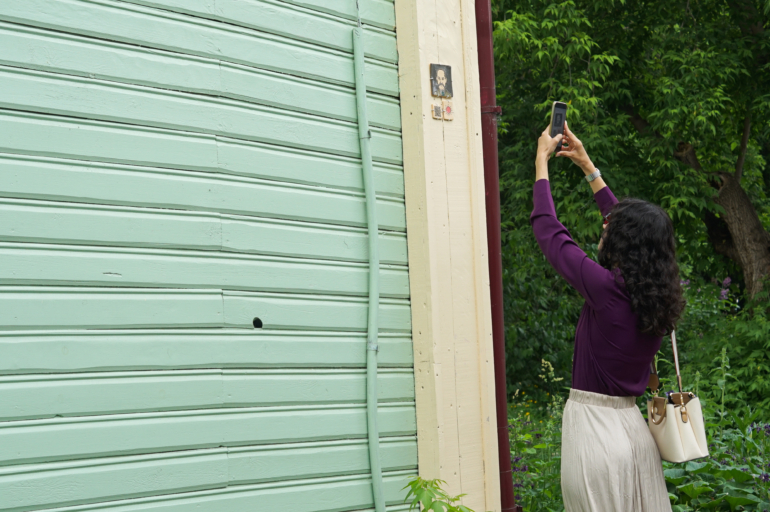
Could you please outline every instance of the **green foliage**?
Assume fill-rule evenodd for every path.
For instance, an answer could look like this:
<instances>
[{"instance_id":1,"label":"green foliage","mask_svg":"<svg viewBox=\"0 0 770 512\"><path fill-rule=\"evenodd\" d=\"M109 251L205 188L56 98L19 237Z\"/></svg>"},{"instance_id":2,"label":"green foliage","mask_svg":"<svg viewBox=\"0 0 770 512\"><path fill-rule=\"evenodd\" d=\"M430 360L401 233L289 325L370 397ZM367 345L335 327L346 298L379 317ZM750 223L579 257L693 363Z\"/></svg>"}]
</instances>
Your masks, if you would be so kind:
<instances>
[{"instance_id":1,"label":"green foliage","mask_svg":"<svg viewBox=\"0 0 770 512\"><path fill-rule=\"evenodd\" d=\"M692 284L685 285L685 296L688 301L688 307L678 329L683 381L686 388L694 391L711 403L720 403L722 391L729 396L732 409L749 406L757 410L760 418L765 421L770 421L770 322L766 305L768 288L747 305L741 308L730 289L735 288L726 281L718 284L705 283L695 288ZM668 372L670 387L674 386L671 350L666 339L663 346L664 364L663 372ZM731 367L729 372L722 376L724 366ZM729 350L729 362L724 350Z\"/></svg>"},{"instance_id":2,"label":"green foliage","mask_svg":"<svg viewBox=\"0 0 770 512\"><path fill-rule=\"evenodd\" d=\"M770 421L770 325L767 290L749 302L740 268L723 254L714 230L725 211L714 201L720 174L735 172L746 117L751 121L741 183L765 228L770 228L770 90L770 0L493 0L498 102L504 110L499 129L506 330L514 476L519 502L529 511L563 511L559 482L560 410L556 407L569 383L574 329L583 300L552 270L540 252L529 225L537 138L547 123L553 100L569 102L569 123L618 197L634 196L662 205L675 224L679 262L688 306L677 329L684 385L699 395L706 409L712 457L683 465L664 465L674 510L769 510L767 444L770 427L753 421ZM579 169L564 159L550 163L551 186L559 218L586 253L595 258L601 229L601 217ZM665 388L675 387L669 339L665 339L658 362Z\"/></svg>"},{"instance_id":3,"label":"green foliage","mask_svg":"<svg viewBox=\"0 0 770 512\"><path fill-rule=\"evenodd\" d=\"M731 276L730 301L704 299L702 306L690 302L690 324L680 328L704 333L693 344L692 368L700 370L706 384L710 386L708 368L723 343L732 344L735 379L744 380L745 399L768 409L767 323L761 306L747 309L741 272L734 262L717 252L708 227L719 220L723 210L714 201L716 173L734 171L747 112L752 121L741 182L765 227L770 227L770 167L765 164L770 155L770 35L765 2L728 0L494 0L497 91L503 114L500 124L500 153L506 331L510 395L520 388L539 403L547 399L546 391L537 388L538 360L548 360L569 385L574 328L583 301L550 267L537 247L529 223L537 136L547 124L552 100L568 101L570 124L618 197L635 196L661 205L674 220L678 243L678 257L683 278L692 281L691 289L722 293L719 285L712 284L713 276ZM579 169L564 158L550 163L551 186L559 218L589 255L595 256L601 228L601 217ZM681 145L694 147L702 170L682 162ZM710 328L696 325L701 319L710 322ZM753 19L744 15L758 8ZM701 300L692 292L687 299Z\"/></svg>"},{"instance_id":4,"label":"green foliage","mask_svg":"<svg viewBox=\"0 0 770 512\"><path fill-rule=\"evenodd\" d=\"M730 511L740 510L761 512L770 508L770 424L757 422L761 412L736 403L727 388L731 375L727 348L723 347L711 373L716 384L709 394L703 394L703 380L695 378L689 387L698 393L704 408L710 454L708 458L681 464L663 463L664 475L674 512L688 512L701 510ZM560 481L561 412L564 399L555 394L549 402L547 409L538 414L523 413L512 407L509 422L514 481L518 503L524 507L525 512L548 512L563 511ZM670 375L662 380L663 386L674 386L674 379ZM642 400L642 410L646 402Z\"/></svg>"},{"instance_id":5,"label":"green foliage","mask_svg":"<svg viewBox=\"0 0 770 512\"><path fill-rule=\"evenodd\" d=\"M442 485L446 485L445 481L439 479L427 480L415 476L403 489L409 489L405 501L411 500L409 511L416 510L419 512L421 505L423 512L473 512L472 510L458 503L464 495L450 496L442 489Z\"/></svg>"},{"instance_id":6,"label":"green foliage","mask_svg":"<svg viewBox=\"0 0 770 512\"><path fill-rule=\"evenodd\" d=\"M761 414L748 407L738 407L727 391L730 365L727 355L727 348L723 346L719 360L719 366L711 370L716 378L717 385L712 394L718 397L716 401L703 400L706 407L706 426L710 452L708 458L683 464L664 463L664 473L674 512L688 512L698 510L733 510L762 511L770 509L770 461L767 450L770 445L770 425L754 423Z\"/></svg>"},{"instance_id":7,"label":"green foliage","mask_svg":"<svg viewBox=\"0 0 770 512\"><path fill-rule=\"evenodd\" d=\"M545 408L533 414L519 410L512 406L509 421L509 431L512 456L512 468L517 504L523 506L526 511L552 511L563 510L560 482L560 470L561 422L564 400L560 393L550 395ZM553 369L544 361L542 367L543 371L540 375L547 384L558 384Z\"/></svg>"}]
</instances>

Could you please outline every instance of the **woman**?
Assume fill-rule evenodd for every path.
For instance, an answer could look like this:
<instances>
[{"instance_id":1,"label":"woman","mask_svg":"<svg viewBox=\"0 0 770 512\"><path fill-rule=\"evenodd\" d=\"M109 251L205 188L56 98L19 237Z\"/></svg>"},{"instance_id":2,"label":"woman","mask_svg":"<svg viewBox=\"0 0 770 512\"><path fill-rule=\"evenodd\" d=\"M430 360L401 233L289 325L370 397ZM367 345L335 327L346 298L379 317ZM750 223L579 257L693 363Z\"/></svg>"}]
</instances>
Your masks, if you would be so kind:
<instances>
[{"instance_id":1,"label":"woman","mask_svg":"<svg viewBox=\"0 0 770 512\"><path fill-rule=\"evenodd\" d=\"M617 200L599 175L581 143L565 124L564 147L556 156L570 158L586 175L605 221L599 248L598 263L590 259L571 238L569 232L557 219L548 179L548 162L562 136L551 138L546 128L538 142L534 204L531 221L536 238L548 261L585 299L576 329L571 392L564 411L561 482L566 512L671 512L658 449L635 402L644 392L648 382L651 361L659 349L663 335L673 330L684 307L675 250L674 232L670 218L660 207L637 199Z\"/></svg>"}]
</instances>

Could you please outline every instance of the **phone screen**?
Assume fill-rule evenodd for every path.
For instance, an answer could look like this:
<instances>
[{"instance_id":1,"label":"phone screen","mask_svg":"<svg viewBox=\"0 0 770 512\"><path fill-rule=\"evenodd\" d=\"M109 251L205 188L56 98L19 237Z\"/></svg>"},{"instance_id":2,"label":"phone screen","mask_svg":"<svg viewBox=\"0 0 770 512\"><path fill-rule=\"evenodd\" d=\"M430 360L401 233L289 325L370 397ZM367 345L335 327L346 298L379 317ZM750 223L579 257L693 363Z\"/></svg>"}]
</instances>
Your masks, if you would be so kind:
<instances>
[{"instance_id":1,"label":"phone screen","mask_svg":"<svg viewBox=\"0 0 770 512\"><path fill-rule=\"evenodd\" d=\"M560 102L554 102L552 109L551 129L550 132L551 137L564 133L564 124L566 120L567 108L567 104ZM562 143L558 144L557 151L561 149Z\"/></svg>"}]
</instances>

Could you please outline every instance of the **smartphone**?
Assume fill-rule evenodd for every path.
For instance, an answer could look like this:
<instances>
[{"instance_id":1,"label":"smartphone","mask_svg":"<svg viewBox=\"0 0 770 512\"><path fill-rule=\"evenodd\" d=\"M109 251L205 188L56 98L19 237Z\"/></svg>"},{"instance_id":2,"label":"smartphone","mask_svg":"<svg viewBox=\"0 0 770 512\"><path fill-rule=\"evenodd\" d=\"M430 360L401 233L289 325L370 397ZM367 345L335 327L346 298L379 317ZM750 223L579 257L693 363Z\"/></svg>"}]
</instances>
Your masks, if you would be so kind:
<instances>
[{"instance_id":1,"label":"smartphone","mask_svg":"<svg viewBox=\"0 0 770 512\"><path fill-rule=\"evenodd\" d=\"M558 134L564 134L564 124L566 119L568 104L554 100L552 107L550 136L554 137ZM562 149L562 142L559 142L556 148L557 153Z\"/></svg>"}]
</instances>

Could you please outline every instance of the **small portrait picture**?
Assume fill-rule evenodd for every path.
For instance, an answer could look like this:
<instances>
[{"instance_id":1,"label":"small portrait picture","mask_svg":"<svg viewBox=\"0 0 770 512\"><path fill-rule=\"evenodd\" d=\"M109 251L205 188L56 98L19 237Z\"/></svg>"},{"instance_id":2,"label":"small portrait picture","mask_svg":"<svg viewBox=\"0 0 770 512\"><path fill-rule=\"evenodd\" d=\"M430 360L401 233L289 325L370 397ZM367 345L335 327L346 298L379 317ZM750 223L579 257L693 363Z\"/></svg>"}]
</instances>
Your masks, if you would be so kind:
<instances>
[{"instance_id":1,"label":"small portrait picture","mask_svg":"<svg viewBox=\"0 0 770 512\"><path fill-rule=\"evenodd\" d=\"M432 94L434 97L453 98L451 71L451 66L436 64L430 64L430 73L432 89Z\"/></svg>"}]
</instances>

